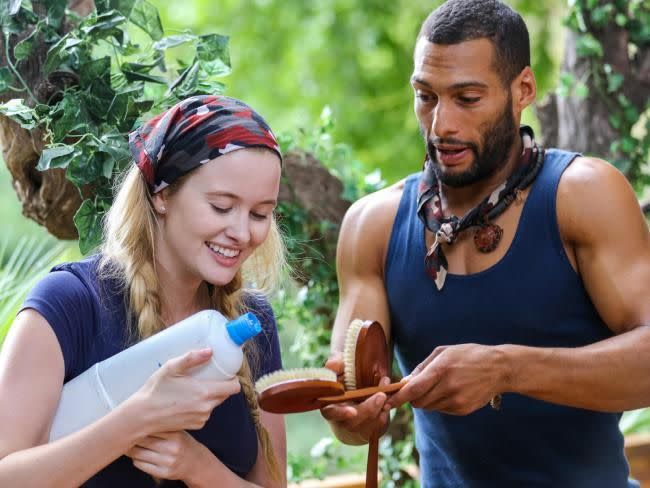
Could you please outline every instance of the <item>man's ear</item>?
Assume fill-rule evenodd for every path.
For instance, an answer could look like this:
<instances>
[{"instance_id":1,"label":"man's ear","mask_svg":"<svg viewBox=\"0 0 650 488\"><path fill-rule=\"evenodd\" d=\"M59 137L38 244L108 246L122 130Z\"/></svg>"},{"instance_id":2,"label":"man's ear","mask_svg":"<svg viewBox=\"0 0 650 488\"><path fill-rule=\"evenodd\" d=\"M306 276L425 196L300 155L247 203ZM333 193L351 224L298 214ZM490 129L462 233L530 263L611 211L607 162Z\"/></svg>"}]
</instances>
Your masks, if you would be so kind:
<instances>
[{"instance_id":1,"label":"man's ear","mask_svg":"<svg viewBox=\"0 0 650 488\"><path fill-rule=\"evenodd\" d=\"M513 81L511 85L511 89L513 104L513 109L516 113L520 113L534 101L536 97L536 81L531 68L527 65Z\"/></svg>"}]
</instances>

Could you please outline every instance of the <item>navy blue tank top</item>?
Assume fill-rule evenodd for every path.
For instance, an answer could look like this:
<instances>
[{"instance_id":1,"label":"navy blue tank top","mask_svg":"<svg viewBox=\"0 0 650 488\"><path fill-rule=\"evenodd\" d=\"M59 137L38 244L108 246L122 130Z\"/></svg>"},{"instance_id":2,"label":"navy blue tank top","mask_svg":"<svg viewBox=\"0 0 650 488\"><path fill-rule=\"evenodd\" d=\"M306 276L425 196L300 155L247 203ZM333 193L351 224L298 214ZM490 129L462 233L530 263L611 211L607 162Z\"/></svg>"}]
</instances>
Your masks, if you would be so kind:
<instances>
[{"instance_id":1,"label":"navy blue tank top","mask_svg":"<svg viewBox=\"0 0 650 488\"><path fill-rule=\"evenodd\" d=\"M524 206L513 242L503 258L486 270L470 275L448 274L443 290L438 291L423 267L426 250L424 227L416 215L418 174L408 176L391 234L385 268L385 278L396 357L403 373L408 374L438 346L471 343L490 345L515 344L538 347L579 347L611 337L612 333L598 315L578 275L571 266L562 244L556 217L556 191L563 172L577 154L548 149L543 168L534 183ZM501 410L496 411L487 406L467 416L455 416L414 408L417 447L419 452L423 487L506 487L619 488L638 485L628 482L629 469L623 452L623 438L618 427L619 415L557 405L516 394L504 394Z\"/></svg>"}]
</instances>

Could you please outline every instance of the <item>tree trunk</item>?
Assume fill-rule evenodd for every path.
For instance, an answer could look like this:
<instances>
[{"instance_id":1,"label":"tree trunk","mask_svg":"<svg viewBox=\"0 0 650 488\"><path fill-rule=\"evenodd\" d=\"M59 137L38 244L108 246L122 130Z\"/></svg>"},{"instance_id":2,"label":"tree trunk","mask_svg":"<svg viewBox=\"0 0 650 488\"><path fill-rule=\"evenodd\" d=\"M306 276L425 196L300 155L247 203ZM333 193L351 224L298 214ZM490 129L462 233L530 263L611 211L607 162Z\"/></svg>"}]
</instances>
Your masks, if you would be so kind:
<instances>
[{"instance_id":1,"label":"tree trunk","mask_svg":"<svg viewBox=\"0 0 650 488\"><path fill-rule=\"evenodd\" d=\"M81 203L79 191L65 177L65 170L57 169L41 172L35 168L43 146L40 131L28 131L4 116L0 116L0 141L4 160L12 176L12 184L21 203L23 215L46 227L49 233L60 239L76 239L77 232L72 219Z\"/></svg>"},{"instance_id":2,"label":"tree trunk","mask_svg":"<svg viewBox=\"0 0 650 488\"><path fill-rule=\"evenodd\" d=\"M82 202L79 192L65 177L65 171L61 169L53 169L45 172L37 171L36 166L44 145L43 135L40 130L28 131L6 117L0 115L0 144L2 155L12 177L12 184L21 203L23 215L46 227L49 233L60 239L75 239L78 235L72 218ZM12 61L36 98L41 103L46 103L72 81L70 77L55 72L46 77L41 72L47 53L47 46L41 39L28 58L18 63L13 58ZM90 0L74 0L69 3L69 8L82 16L88 15L94 8L94 2ZM5 56L4 39L0 35L0 64L6 67L9 63ZM10 37L10 48L27 36L31 32L24 32ZM8 90L0 94L0 104L16 96L16 92ZM37 11L46 8L44 4L36 3L32 6ZM33 104L33 100L29 99L23 91L20 96L27 99L26 103ZM70 27L63 25L64 31Z\"/></svg>"},{"instance_id":3,"label":"tree trunk","mask_svg":"<svg viewBox=\"0 0 650 488\"><path fill-rule=\"evenodd\" d=\"M610 153L610 143L619 138L619 134L610 124L608 118L611 114L607 98L597 91L594 86L592 77L588 77L589 94L585 100L574 96L560 97L555 93L548 95L544 101L537 106L537 114L541 123L541 141L547 147L555 147L594 155L613 160L621 155ZM611 65L614 70L624 76L624 83L620 90L642 114L650 92L650 50L648 46L639 46L636 54L632 60L628 53L628 32L611 22L605 29L589 29L603 47L602 63ZM588 61L576 54L576 43L577 35L570 31L567 36L562 71L573 74L576 80L584 79L590 70ZM636 175L627 174L631 179Z\"/></svg>"}]
</instances>

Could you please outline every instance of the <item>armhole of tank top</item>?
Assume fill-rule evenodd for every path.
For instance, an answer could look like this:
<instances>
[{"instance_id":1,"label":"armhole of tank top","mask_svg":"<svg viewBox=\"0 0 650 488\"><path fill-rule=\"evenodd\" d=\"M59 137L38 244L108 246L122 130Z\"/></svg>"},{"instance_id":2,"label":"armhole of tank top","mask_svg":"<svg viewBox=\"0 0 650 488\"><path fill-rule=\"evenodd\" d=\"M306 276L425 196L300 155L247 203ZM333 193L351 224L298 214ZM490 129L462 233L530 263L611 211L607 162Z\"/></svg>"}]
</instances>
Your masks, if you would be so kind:
<instances>
[{"instance_id":1,"label":"armhole of tank top","mask_svg":"<svg viewBox=\"0 0 650 488\"><path fill-rule=\"evenodd\" d=\"M579 274L572 264L562 241L557 212L557 204L559 183L563 175L566 170L580 154L576 153L567 153L561 156L561 161L555 164L560 165L559 173L554 178L552 187L546 196L547 202L548 221L554 249L562 261L573 274L579 278Z\"/></svg>"},{"instance_id":2,"label":"armhole of tank top","mask_svg":"<svg viewBox=\"0 0 650 488\"><path fill-rule=\"evenodd\" d=\"M390 267L395 253L395 241L397 238L397 226L404 225L403 218L409 218L410 203L408 200L412 195L411 187L417 178L417 174L407 176L404 186L396 214L391 227L384 265L384 270L383 274L384 282L385 284L390 271Z\"/></svg>"}]
</instances>

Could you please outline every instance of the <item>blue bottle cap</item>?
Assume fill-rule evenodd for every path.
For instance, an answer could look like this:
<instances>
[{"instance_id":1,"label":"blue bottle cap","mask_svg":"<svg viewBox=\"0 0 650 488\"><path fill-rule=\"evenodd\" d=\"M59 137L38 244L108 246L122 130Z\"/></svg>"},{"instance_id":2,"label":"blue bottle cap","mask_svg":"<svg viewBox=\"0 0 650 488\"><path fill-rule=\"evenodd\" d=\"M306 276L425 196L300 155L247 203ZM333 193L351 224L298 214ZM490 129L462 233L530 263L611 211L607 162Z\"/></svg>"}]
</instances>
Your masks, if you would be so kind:
<instances>
[{"instance_id":1,"label":"blue bottle cap","mask_svg":"<svg viewBox=\"0 0 650 488\"><path fill-rule=\"evenodd\" d=\"M244 344L244 342L260 333L262 329L261 325L257 317L253 313L249 312L226 324L226 328L231 338L236 344L240 346Z\"/></svg>"}]
</instances>

